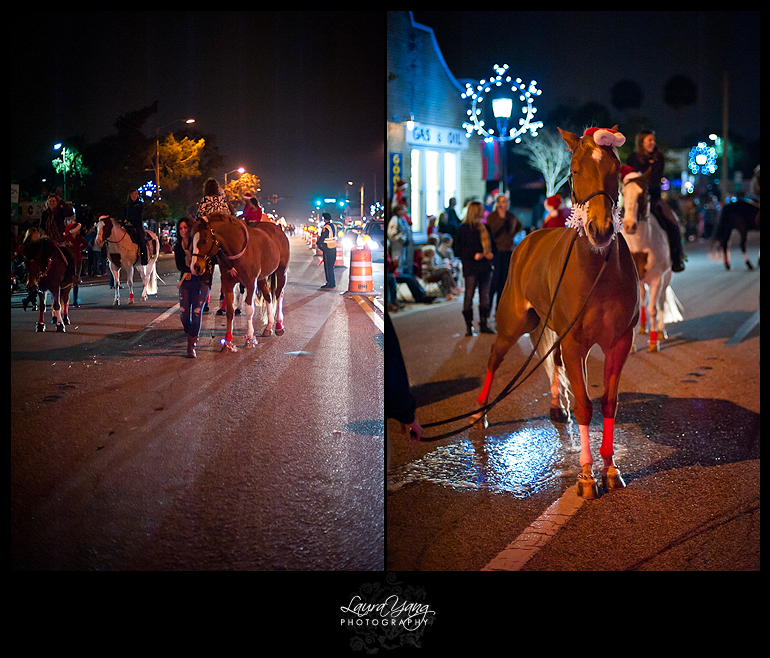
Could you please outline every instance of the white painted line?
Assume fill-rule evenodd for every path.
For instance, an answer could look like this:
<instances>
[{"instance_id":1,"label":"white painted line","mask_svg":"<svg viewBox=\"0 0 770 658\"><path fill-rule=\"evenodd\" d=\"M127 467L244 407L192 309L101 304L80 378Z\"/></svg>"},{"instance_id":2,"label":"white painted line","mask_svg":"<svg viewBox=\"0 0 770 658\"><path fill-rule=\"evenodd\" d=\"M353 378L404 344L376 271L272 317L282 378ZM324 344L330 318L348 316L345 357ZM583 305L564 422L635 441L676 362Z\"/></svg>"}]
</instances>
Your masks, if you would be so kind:
<instances>
[{"instance_id":1,"label":"white painted line","mask_svg":"<svg viewBox=\"0 0 770 658\"><path fill-rule=\"evenodd\" d=\"M561 527L582 505L583 501L577 494L577 485L573 485L539 517L481 571L518 571L555 535Z\"/></svg>"},{"instance_id":2,"label":"white painted line","mask_svg":"<svg viewBox=\"0 0 770 658\"><path fill-rule=\"evenodd\" d=\"M134 336L129 342L136 342L142 338L156 326L180 309L179 302L177 304L155 318L143 329Z\"/></svg>"},{"instance_id":3,"label":"white painted line","mask_svg":"<svg viewBox=\"0 0 770 658\"><path fill-rule=\"evenodd\" d=\"M362 297L358 295L353 295L353 298L358 302L361 307L367 314L373 322L380 332L384 333L384 320L372 310Z\"/></svg>"}]
</instances>

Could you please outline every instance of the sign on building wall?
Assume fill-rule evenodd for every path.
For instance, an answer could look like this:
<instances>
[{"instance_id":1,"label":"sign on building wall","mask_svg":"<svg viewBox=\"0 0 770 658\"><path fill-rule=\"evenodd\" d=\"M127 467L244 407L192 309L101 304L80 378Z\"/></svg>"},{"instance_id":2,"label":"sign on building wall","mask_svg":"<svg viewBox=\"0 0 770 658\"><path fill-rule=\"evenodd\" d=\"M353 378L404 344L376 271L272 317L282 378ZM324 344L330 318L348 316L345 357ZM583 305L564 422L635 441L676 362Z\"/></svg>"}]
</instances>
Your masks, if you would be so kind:
<instances>
[{"instance_id":1,"label":"sign on building wall","mask_svg":"<svg viewBox=\"0 0 770 658\"><path fill-rule=\"evenodd\" d=\"M407 126L406 133L406 143L414 145L430 146L443 148L466 149L468 148L469 141L463 130L455 130L442 127L423 124L415 124L410 130Z\"/></svg>"},{"instance_id":2,"label":"sign on building wall","mask_svg":"<svg viewBox=\"0 0 770 658\"><path fill-rule=\"evenodd\" d=\"M393 198L397 190L399 180L401 179L403 171L403 158L401 153L391 152L390 154L389 171L390 193L389 198Z\"/></svg>"}]
</instances>

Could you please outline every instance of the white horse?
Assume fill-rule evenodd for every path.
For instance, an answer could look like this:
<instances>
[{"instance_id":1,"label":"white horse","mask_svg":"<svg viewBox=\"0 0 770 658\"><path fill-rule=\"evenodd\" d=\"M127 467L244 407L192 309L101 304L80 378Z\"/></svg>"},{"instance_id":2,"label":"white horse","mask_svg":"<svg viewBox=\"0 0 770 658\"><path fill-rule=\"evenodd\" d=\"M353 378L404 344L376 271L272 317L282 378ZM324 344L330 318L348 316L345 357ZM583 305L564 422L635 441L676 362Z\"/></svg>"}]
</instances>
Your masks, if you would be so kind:
<instances>
[{"instance_id":1,"label":"white horse","mask_svg":"<svg viewBox=\"0 0 770 658\"><path fill-rule=\"evenodd\" d=\"M141 299L146 300L149 295L157 294L157 270L156 265L160 250L157 236L151 231L145 229L145 235L147 239L148 265L141 265L139 247L130 237L125 229L115 220L111 218L99 220L96 226L96 234L95 243L99 248L106 243L109 265L115 280L115 306L120 305L120 272L125 273L129 289L129 304L133 304L133 277L135 268L140 274L143 282L143 287Z\"/></svg>"},{"instance_id":2,"label":"white horse","mask_svg":"<svg viewBox=\"0 0 770 658\"><path fill-rule=\"evenodd\" d=\"M647 323L650 328L649 352L660 351L660 341L667 339L665 326L667 322L681 321L683 317L679 311L680 303L670 287L672 275L672 265L668 236L651 212L648 186L651 169L644 173L630 172L623 176L623 195L624 215L622 232L636 263L640 281L640 333L647 333ZM646 307L647 290L650 294Z\"/></svg>"}]
</instances>

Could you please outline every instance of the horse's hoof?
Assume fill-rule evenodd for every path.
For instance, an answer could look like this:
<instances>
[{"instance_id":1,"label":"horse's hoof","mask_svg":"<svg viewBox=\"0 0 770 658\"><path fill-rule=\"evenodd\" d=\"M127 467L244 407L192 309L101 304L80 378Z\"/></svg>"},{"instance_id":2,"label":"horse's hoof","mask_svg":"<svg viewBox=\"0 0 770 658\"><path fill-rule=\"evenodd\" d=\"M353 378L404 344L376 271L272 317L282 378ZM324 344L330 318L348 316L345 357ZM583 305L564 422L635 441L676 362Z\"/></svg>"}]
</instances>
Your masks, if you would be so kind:
<instances>
[{"instance_id":1,"label":"horse's hoof","mask_svg":"<svg viewBox=\"0 0 770 658\"><path fill-rule=\"evenodd\" d=\"M648 350L647 348L648 353L660 352L660 346L658 341L657 340L655 341L650 341L648 345Z\"/></svg>"},{"instance_id":2,"label":"horse's hoof","mask_svg":"<svg viewBox=\"0 0 770 658\"><path fill-rule=\"evenodd\" d=\"M593 500L599 498L599 493L598 486L593 477L587 476L582 474L578 476L577 491L578 496L586 500Z\"/></svg>"},{"instance_id":3,"label":"horse's hoof","mask_svg":"<svg viewBox=\"0 0 770 658\"><path fill-rule=\"evenodd\" d=\"M39 323L36 323L36 332L45 332L45 324L41 322L37 322Z\"/></svg>"},{"instance_id":4,"label":"horse's hoof","mask_svg":"<svg viewBox=\"0 0 770 658\"><path fill-rule=\"evenodd\" d=\"M607 491L621 489L626 487L626 485L622 478L620 473L616 466L611 466L602 468L602 482L604 490Z\"/></svg>"},{"instance_id":5,"label":"horse's hoof","mask_svg":"<svg viewBox=\"0 0 770 658\"><path fill-rule=\"evenodd\" d=\"M285 331L284 327L282 323L278 323L276 326L275 330L275 334L276 336L280 336L284 335Z\"/></svg>"},{"instance_id":6,"label":"horse's hoof","mask_svg":"<svg viewBox=\"0 0 770 658\"><path fill-rule=\"evenodd\" d=\"M65 333L65 327L63 323L59 323L58 325L57 323L57 330L56 328L57 333Z\"/></svg>"},{"instance_id":7,"label":"horse's hoof","mask_svg":"<svg viewBox=\"0 0 770 658\"><path fill-rule=\"evenodd\" d=\"M63 323L63 324L68 325L72 324L71 323L67 315L64 315L62 319Z\"/></svg>"},{"instance_id":8,"label":"horse's hoof","mask_svg":"<svg viewBox=\"0 0 770 658\"><path fill-rule=\"evenodd\" d=\"M647 328L644 326L640 326L639 331L638 333L641 335L645 335L649 332L647 332Z\"/></svg>"},{"instance_id":9,"label":"horse's hoof","mask_svg":"<svg viewBox=\"0 0 770 658\"><path fill-rule=\"evenodd\" d=\"M222 342L222 352L233 352L233 353L238 351L238 349L232 341L227 341L223 339Z\"/></svg>"},{"instance_id":10,"label":"horse's hoof","mask_svg":"<svg viewBox=\"0 0 770 658\"><path fill-rule=\"evenodd\" d=\"M257 344L257 340L254 336L248 337L250 336L245 336L245 342L244 347L247 348L252 348L256 346Z\"/></svg>"},{"instance_id":11,"label":"horse's hoof","mask_svg":"<svg viewBox=\"0 0 770 658\"><path fill-rule=\"evenodd\" d=\"M272 334L271 328L267 327L263 330L262 337L270 337Z\"/></svg>"},{"instance_id":12,"label":"horse's hoof","mask_svg":"<svg viewBox=\"0 0 770 658\"><path fill-rule=\"evenodd\" d=\"M550 407L550 418L552 422L559 423L566 423L568 419L567 415L561 407Z\"/></svg>"},{"instance_id":13,"label":"horse's hoof","mask_svg":"<svg viewBox=\"0 0 770 658\"><path fill-rule=\"evenodd\" d=\"M117 298L114 303L115 306L119 306L120 304L120 302Z\"/></svg>"}]
</instances>

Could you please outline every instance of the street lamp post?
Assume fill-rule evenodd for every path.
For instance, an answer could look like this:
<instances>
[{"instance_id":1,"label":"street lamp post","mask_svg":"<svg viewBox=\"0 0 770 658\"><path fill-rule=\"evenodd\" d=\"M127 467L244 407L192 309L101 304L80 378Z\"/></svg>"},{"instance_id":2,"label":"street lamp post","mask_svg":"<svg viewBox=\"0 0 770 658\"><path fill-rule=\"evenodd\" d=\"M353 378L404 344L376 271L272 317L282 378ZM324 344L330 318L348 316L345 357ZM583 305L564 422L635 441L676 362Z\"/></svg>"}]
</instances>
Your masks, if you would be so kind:
<instances>
[{"instance_id":1,"label":"street lamp post","mask_svg":"<svg viewBox=\"0 0 770 658\"><path fill-rule=\"evenodd\" d=\"M504 193L505 189L507 170L507 157L506 140L505 138L508 134L508 121L511 115L513 100L510 98L497 98L492 101L493 114L496 120L498 131L498 137L494 138L499 141L501 149L501 187L500 192Z\"/></svg>"},{"instance_id":2,"label":"street lamp post","mask_svg":"<svg viewBox=\"0 0 770 658\"><path fill-rule=\"evenodd\" d=\"M361 183L360 188L360 213L362 224L364 221L364 185L365 184ZM352 186L355 184L351 181L348 181L348 185Z\"/></svg>"}]
</instances>

